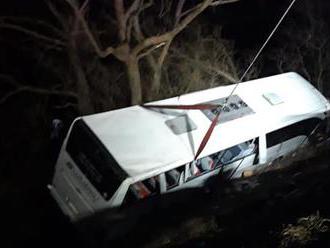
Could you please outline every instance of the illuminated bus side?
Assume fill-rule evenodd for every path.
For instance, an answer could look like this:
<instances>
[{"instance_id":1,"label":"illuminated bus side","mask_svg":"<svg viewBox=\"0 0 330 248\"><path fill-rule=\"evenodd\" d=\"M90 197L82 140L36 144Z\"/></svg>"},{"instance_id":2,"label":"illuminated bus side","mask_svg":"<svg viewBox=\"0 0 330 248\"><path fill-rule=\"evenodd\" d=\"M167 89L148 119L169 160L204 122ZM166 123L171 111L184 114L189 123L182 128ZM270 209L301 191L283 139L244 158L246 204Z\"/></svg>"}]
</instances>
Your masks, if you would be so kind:
<instances>
[{"instance_id":1,"label":"illuminated bus side","mask_svg":"<svg viewBox=\"0 0 330 248\"><path fill-rule=\"evenodd\" d=\"M150 197L187 188L203 187L210 178L220 175L230 179L247 175L261 167L270 165L277 159L288 156L310 140L312 134L324 129L329 133L329 126L327 120L330 114L330 103L311 84L296 73L283 74L242 83L228 101L228 106L223 111L203 152L195 158L199 146L217 112L213 109L188 111L158 108L146 108L138 105L80 117L74 121L64 142L58 159L52 184L49 188L53 196L65 214L75 221L102 210L126 205ZM221 104L235 86L229 85L196 92L151 103L151 105L187 105L204 103Z\"/></svg>"}]
</instances>

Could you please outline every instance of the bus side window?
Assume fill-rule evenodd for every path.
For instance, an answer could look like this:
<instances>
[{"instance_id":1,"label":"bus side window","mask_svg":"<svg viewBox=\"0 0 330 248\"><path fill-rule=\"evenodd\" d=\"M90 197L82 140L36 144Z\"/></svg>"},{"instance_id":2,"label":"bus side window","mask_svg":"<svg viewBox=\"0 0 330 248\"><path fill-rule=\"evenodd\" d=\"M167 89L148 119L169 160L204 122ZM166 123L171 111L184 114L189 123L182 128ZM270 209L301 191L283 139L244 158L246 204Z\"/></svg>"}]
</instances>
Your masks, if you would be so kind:
<instances>
[{"instance_id":1,"label":"bus side window","mask_svg":"<svg viewBox=\"0 0 330 248\"><path fill-rule=\"evenodd\" d=\"M224 151L223 155L221 155L220 160L220 165L226 165L240 159L250 155L254 152L255 152L256 147L256 143L257 139L253 140L252 140L245 142L244 142L235 146L231 147Z\"/></svg>"},{"instance_id":2,"label":"bus side window","mask_svg":"<svg viewBox=\"0 0 330 248\"><path fill-rule=\"evenodd\" d=\"M122 206L130 206L139 200L137 196L136 195L135 193L134 195L134 190L132 188L132 184L127 191L123 201L122 204Z\"/></svg>"},{"instance_id":3,"label":"bus side window","mask_svg":"<svg viewBox=\"0 0 330 248\"><path fill-rule=\"evenodd\" d=\"M315 131L311 136L310 141L312 145L316 145L323 142L329 138L330 136L330 118L328 117L327 117L318 125Z\"/></svg>"},{"instance_id":4,"label":"bus side window","mask_svg":"<svg viewBox=\"0 0 330 248\"><path fill-rule=\"evenodd\" d=\"M267 148L275 146L280 144L293 138L300 136L309 136L310 134L317 126L320 122L320 119L316 118L310 118L312 119L307 119L290 125L266 134L267 144Z\"/></svg>"},{"instance_id":5,"label":"bus side window","mask_svg":"<svg viewBox=\"0 0 330 248\"><path fill-rule=\"evenodd\" d=\"M140 181L130 185L123 202L123 205L129 205L141 199L145 199L146 198L160 193L159 176L156 176Z\"/></svg>"},{"instance_id":6,"label":"bus side window","mask_svg":"<svg viewBox=\"0 0 330 248\"><path fill-rule=\"evenodd\" d=\"M214 158L211 157L213 156L207 156L197 160L190 163L188 171L189 172L188 179L189 180L197 177L211 171L215 168L215 163Z\"/></svg>"},{"instance_id":7,"label":"bus side window","mask_svg":"<svg viewBox=\"0 0 330 248\"><path fill-rule=\"evenodd\" d=\"M229 148L199 159L190 163L189 168L189 172L188 179L192 179L199 176L211 171L222 166L225 166L238 160L248 156L255 152L259 138L255 138L255 139L244 142Z\"/></svg>"},{"instance_id":8,"label":"bus side window","mask_svg":"<svg viewBox=\"0 0 330 248\"><path fill-rule=\"evenodd\" d=\"M166 185L166 189L168 190L181 184L184 182L184 177L185 165L179 167L166 172L165 173Z\"/></svg>"}]
</instances>

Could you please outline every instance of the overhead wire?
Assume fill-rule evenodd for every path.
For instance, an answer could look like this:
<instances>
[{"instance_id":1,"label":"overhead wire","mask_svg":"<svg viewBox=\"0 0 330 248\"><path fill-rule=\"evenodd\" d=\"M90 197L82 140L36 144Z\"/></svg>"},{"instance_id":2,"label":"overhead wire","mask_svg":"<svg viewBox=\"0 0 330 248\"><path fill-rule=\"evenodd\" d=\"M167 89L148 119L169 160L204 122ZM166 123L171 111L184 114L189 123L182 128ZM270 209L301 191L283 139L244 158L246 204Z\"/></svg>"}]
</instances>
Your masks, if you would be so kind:
<instances>
[{"instance_id":1,"label":"overhead wire","mask_svg":"<svg viewBox=\"0 0 330 248\"><path fill-rule=\"evenodd\" d=\"M279 27L286 16L289 12L292 7L296 1L297 0L292 0L291 2L279 20L276 25L271 32L264 43L262 45L253 59L245 71L242 75L238 82L237 82L235 86L228 97L227 96L227 100L231 97L238 86L243 80L254 64L266 46L272 37ZM222 107L224 107L223 105Z\"/></svg>"},{"instance_id":2,"label":"overhead wire","mask_svg":"<svg viewBox=\"0 0 330 248\"><path fill-rule=\"evenodd\" d=\"M254 64L272 37L279 27L286 16L289 12L296 1L297 0L292 0L288 7L286 9L277 23L269 35L266 40L262 45L245 71L242 75L238 82L235 85L228 97L227 96L223 105L219 106L219 111L217 108L216 110L216 114L207 131L200 144L196 154L195 155L195 161L201 153L208 142L209 139L213 131L222 111L227 105L229 98L232 96L239 85L243 80Z\"/></svg>"},{"instance_id":3,"label":"overhead wire","mask_svg":"<svg viewBox=\"0 0 330 248\"><path fill-rule=\"evenodd\" d=\"M269 35L266 40L262 45L253 59L235 86L228 97L226 98L225 102L220 111L227 105L228 100L234 93L238 86L243 80L252 67L272 37L277 30L278 28L293 6L295 4L296 0L292 0L287 8ZM230 180L234 175L243 162L244 158L242 160L229 177Z\"/></svg>"}]
</instances>

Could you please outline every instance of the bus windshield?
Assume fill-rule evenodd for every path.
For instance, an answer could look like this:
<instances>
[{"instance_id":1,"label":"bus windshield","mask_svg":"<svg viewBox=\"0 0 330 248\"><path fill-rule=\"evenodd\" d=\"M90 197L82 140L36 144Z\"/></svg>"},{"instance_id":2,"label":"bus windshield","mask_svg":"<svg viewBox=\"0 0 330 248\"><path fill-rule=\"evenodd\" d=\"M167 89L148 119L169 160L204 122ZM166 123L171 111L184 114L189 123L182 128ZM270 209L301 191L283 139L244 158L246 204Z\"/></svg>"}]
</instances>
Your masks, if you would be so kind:
<instances>
[{"instance_id":1,"label":"bus windshield","mask_svg":"<svg viewBox=\"0 0 330 248\"><path fill-rule=\"evenodd\" d=\"M89 127L80 119L75 122L70 134L66 149L70 156L81 171L100 193L105 200L109 200L118 188L123 180L127 177L126 173L121 169L115 160Z\"/></svg>"}]
</instances>

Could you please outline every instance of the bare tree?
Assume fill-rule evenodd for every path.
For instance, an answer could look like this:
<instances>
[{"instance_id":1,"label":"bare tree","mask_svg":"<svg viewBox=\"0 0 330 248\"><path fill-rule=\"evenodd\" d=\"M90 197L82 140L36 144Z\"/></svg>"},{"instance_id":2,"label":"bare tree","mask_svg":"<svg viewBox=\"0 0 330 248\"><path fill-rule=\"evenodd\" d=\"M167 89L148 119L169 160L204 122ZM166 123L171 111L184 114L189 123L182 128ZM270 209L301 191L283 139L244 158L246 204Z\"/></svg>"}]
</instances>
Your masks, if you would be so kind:
<instances>
[{"instance_id":1,"label":"bare tree","mask_svg":"<svg viewBox=\"0 0 330 248\"><path fill-rule=\"evenodd\" d=\"M237 54L234 41L223 38L222 32L222 28L218 26L214 27L210 27L206 24L198 23L191 27L188 27L183 37L177 39L169 49L167 62L163 67L163 82L161 90L161 97L172 96L189 92L238 82L240 77L251 61L255 51L250 51L242 50ZM258 77L260 69L259 63L255 63L244 79L247 80Z\"/></svg>"},{"instance_id":2,"label":"bare tree","mask_svg":"<svg viewBox=\"0 0 330 248\"><path fill-rule=\"evenodd\" d=\"M150 99L160 90L162 69L170 47L176 36L181 32L208 7L222 5L238 1L239 0L202 0L193 2L166 0L161 1L161 8L154 1L136 0L127 1L121 0L114 0L110 5L115 18L108 14L107 30L115 26L116 34L110 38L104 38L88 16L90 5L89 1L67 0L60 2L49 0L45 0L51 12L56 18L59 25L55 26L45 22L37 21L40 26L48 30L44 34L39 27L33 30L8 18L1 18L0 28L12 29L33 37L49 49L56 49L66 53L74 73L74 77L66 80L74 84L77 95L79 111L83 113L90 113L94 111L91 92L92 84L98 84L98 82L89 82L87 73L86 62L82 59L81 50L89 54L89 58L96 59L114 58L124 66L129 84L131 104L139 104L145 99ZM159 9L158 19L166 13L169 17L171 23L165 27L157 27L157 31L151 34L143 21L144 15L147 11L154 13ZM141 63L143 59L152 74L147 82L141 80ZM149 90L143 92L144 87Z\"/></svg>"},{"instance_id":3,"label":"bare tree","mask_svg":"<svg viewBox=\"0 0 330 248\"><path fill-rule=\"evenodd\" d=\"M75 2L71 0L66 0L73 10L80 22L85 32L98 55L103 58L112 55L125 64L131 92L131 104L138 104L142 102L142 91L141 78L139 66L139 60L146 56L149 65L153 71L153 79L151 83L151 92L158 92L160 86L161 70L169 48L174 38L201 13L209 6L215 6L238 1L236 0L222 1L204 0L185 9L185 0L177 1L174 18L175 20L172 28L160 34L150 36L146 36L141 29L140 18L141 12L153 5L153 1L145 2L141 0L133 0L130 5L126 7L123 0L114 0L114 6L118 32L117 36L118 40L117 45L113 45L107 46L104 50L100 47L89 28L88 24L83 14ZM151 53L160 48L161 52L156 56Z\"/></svg>"}]
</instances>

